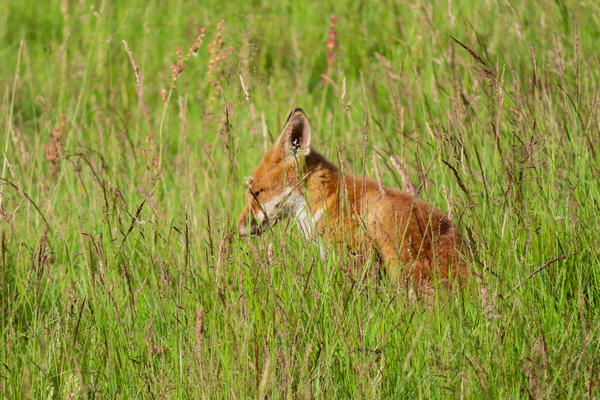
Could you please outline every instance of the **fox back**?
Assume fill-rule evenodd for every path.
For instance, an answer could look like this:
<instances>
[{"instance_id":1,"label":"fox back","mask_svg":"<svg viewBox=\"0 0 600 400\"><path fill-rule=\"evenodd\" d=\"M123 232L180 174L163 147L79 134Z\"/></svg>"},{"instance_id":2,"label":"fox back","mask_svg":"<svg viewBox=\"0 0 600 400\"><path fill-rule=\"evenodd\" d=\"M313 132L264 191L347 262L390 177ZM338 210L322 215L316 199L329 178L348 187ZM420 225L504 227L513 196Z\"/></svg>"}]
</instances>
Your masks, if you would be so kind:
<instances>
[{"instance_id":1,"label":"fox back","mask_svg":"<svg viewBox=\"0 0 600 400\"><path fill-rule=\"evenodd\" d=\"M399 281L412 277L416 283L422 286L430 286L435 276L443 281L465 277L468 272L463 258L465 247L459 231L447 215L428 203L408 193L395 189L382 187L369 178L345 175L341 174L338 168L310 146L311 128L303 110L297 107L290 115L281 134L275 143L265 154L247 183L246 204L239 218L239 235L259 235L283 218L290 217L295 219L303 235L308 236L317 232L337 245L348 247L353 253L365 256L374 252L381 256L392 280Z\"/></svg>"}]
</instances>

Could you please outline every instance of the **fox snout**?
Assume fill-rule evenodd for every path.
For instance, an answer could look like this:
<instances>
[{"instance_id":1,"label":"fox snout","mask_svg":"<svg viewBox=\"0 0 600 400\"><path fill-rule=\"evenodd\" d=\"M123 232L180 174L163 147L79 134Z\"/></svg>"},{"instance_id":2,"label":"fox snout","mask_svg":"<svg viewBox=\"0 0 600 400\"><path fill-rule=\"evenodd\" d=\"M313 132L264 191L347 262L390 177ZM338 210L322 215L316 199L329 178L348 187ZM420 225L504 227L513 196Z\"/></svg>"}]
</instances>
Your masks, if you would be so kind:
<instances>
[{"instance_id":1,"label":"fox snout","mask_svg":"<svg viewBox=\"0 0 600 400\"><path fill-rule=\"evenodd\" d=\"M250 211L248 205L242 213L239 218L238 223L238 232L240 236L244 236L259 235L262 233L262 228L258 221L252 212Z\"/></svg>"},{"instance_id":2,"label":"fox snout","mask_svg":"<svg viewBox=\"0 0 600 400\"><path fill-rule=\"evenodd\" d=\"M238 231L240 236L257 236L261 234L262 232L261 226L258 224L254 218L250 218L248 222L244 221L239 223Z\"/></svg>"}]
</instances>

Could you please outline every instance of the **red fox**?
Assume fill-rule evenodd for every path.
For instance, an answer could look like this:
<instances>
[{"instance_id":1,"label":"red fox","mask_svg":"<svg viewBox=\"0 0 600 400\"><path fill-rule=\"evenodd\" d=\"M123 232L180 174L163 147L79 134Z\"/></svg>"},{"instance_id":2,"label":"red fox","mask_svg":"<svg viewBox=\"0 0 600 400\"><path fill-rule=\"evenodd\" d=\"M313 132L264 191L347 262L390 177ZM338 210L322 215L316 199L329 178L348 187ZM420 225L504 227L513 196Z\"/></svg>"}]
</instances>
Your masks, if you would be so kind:
<instances>
[{"instance_id":1,"label":"red fox","mask_svg":"<svg viewBox=\"0 0 600 400\"><path fill-rule=\"evenodd\" d=\"M290 114L283 130L276 142L265 154L247 183L246 204L239 218L239 235L259 235L285 216L294 218L304 236L317 232L338 245L347 246L351 252L362 255L377 254L383 259L391 279L398 282L412 276L417 284L429 287L436 276L446 283L451 278L464 278L467 274L467 268L463 258L465 247L459 231L446 214L426 202L400 190L382 187L372 179L341 174L337 167L310 146L311 128L303 110L297 107Z\"/></svg>"}]
</instances>

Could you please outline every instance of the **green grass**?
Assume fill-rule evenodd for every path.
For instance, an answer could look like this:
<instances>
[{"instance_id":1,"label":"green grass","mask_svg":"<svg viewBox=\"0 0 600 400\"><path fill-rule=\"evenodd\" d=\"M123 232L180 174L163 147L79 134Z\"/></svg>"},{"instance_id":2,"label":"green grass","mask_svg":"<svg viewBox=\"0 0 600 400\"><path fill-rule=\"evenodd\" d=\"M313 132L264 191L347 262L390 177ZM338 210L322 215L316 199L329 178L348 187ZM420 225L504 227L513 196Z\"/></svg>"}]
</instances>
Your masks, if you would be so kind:
<instances>
[{"instance_id":1,"label":"green grass","mask_svg":"<svg viewBox=\"0 0 600 400\"><path fill-rule=\"evenodd\" d=\"M410 2L222 2L70 1L50 1L43 7L32 1L7 0L0 3L0 131L3 168L0 262L0 390L4 398L541 398L600 398L600 205L599 73L600 7L596 1L534 2L436 0L423 5ZM372 160L375 156L387 186L402 186L400 176L388 161L390 153L403 162L421 197L451 213L477 254L473 267L477 274L464 291L413 302L370 263L356 270L351 254L340 253L319 239L305 241L292 225L281 224L259 238L245 239L235 235L237 216L243 208L244 180L261 157L265 141L275 139L293 105L304 107L313 127L313 145L349 172L374 176ZM179 45L185 56L203 26L206 32L197 57L188 58L172 92L171 69ZM332 15L337 15L337 46L332 70L324 84L320 77L327 69L327 36ZM123 40L127 41L143 80L140 96ZM326 248L326 261L319 258L319 244ZM172 93L164 105L160 92ZM246 100L239 76L249 92Z\"/></svg>"}]
</instances>

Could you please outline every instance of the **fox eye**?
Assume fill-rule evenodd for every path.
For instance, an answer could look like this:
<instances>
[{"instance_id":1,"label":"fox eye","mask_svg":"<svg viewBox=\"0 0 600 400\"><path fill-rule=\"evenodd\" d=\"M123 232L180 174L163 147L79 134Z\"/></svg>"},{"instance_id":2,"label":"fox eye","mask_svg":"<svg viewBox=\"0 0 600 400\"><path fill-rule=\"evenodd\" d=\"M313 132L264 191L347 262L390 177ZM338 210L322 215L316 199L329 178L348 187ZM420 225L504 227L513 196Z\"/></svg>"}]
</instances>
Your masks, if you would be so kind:
<instances>
[{"instance_id":1,"label":"fox eye","mask_svg":"<svg viewBox=\"0 0 600 400\"><path fill-rule=\"evenodd\" d=\"M260 193L263 192L263 189L254 190L254 191L251 189L249 189L250 194L255 198L257 198Z\"/></svg>"}]
</instances>

